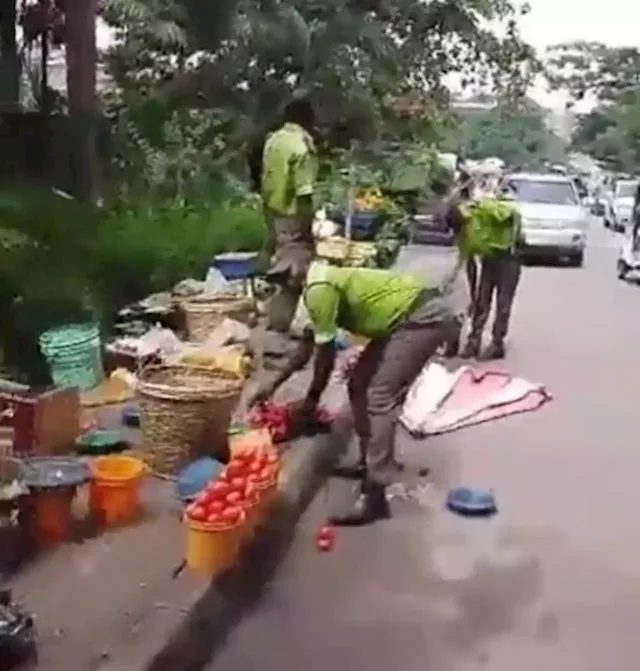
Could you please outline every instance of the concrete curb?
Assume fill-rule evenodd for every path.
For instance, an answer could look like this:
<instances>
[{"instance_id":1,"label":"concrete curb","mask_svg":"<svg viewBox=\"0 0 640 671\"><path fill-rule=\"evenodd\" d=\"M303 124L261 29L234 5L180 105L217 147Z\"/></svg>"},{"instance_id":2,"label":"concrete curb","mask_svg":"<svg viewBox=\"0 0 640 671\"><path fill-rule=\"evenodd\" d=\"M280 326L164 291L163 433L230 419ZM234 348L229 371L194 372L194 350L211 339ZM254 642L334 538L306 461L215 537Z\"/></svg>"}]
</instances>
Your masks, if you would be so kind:
<instances>
[{"instance_id":1,"label":"concrete curb","mask_svg":"<svg viewBox=\"0 0 640 671\"><path fill-rule=\"evenodd\" d=\"M215 579L191 609L172 636L145 666L143 671L200 671L215 655L242 616L254 605L270 582L287 552L294 535L297 522L328 475L330 466L346 452L351 431L348 421L344 418L335 422L331 433L297 439L291 444L284 457L282 474L274 507L267 523L259 530L251 544L246 547L237 566Z\"/></svg>"}]
</instances>

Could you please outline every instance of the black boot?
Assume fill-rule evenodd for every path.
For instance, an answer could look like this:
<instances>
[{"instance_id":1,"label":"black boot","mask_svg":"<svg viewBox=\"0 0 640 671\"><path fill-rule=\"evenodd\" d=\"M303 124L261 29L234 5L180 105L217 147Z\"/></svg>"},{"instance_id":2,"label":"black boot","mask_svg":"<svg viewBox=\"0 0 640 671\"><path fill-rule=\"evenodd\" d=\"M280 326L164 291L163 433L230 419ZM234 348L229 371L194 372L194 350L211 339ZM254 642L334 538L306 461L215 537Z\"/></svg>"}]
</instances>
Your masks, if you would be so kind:
<instances>
[{"instance_id":1,"label":"black boot","mask_svg":"<svg viewBox=\"0 0 640 671\"><path fill-rule=\"evenodd\" d=\"M352 480L358 480L362 481L366 473L366 465L359 463L361 462L351 463L340 462L331 468L331 477Z\"/></svg>"},{"instance_id":2,"label":"black boot","mask_svg":"<svg viewBox=\"0 0 640 671\"><path fill-rule=\"evenodd\" d=\"M472 340L468 340L461 354L461 357L467 359L475 359L478 357L480 348L478 343Z\"/></svg>"},{"instance_id":3,"label":"black boot","mask_svg":"<svg viewBox=\"0 0 640 671\"><path fill-rule=\"evenodd\" d=\"M363 483L362 494L355 503L352 509L342 516L331 518L330 523L336 526L362 526L372 524L378 520L390 518L390 510L386 495L385 486L375 483Z\"/></svg>"},{"instance_id":4,"label":"black boot","mask_svg":"<svg viewBox=\"0 0 640 671\"><path fill-rule=\"evenodd\" d=\"M504 344L502 341L493 341L482 354L482 359L486 361L495 360L499 360L504 359L506 354Z\"/></svg>"}]
</instances>

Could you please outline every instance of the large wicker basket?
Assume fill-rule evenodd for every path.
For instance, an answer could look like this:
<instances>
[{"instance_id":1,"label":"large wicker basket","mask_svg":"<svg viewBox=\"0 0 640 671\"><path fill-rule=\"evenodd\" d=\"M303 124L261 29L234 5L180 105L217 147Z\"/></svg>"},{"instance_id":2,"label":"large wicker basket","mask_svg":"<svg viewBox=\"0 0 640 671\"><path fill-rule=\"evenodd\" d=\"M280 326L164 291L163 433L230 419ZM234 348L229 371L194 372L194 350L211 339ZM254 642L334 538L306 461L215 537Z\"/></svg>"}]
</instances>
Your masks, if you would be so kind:
<instances>
[{"instance_id":1,"label":"large wicker basket","mask_svg":"<svg viewBox=\"0 0 640 671\"><path fill-rule=\"evenodd\" d=\"M221 294L204 298L194 297L180 304L185 315L186 326L189 340L193 342L204 342L212 331L227 317L251 326L255 324L255 303L251 298L234 294Z\"/></svg>"},{"instance_id":2,"label":"large wicker basket","mask_svg":"<svg viewBox=\"0 0 640 671\"><path fill-rule=\"evenodd\" d=\"M176 365L152 367L140 372L138 388L141 427L143 440L140 456L154 472L172 476L189 458L204 454L214 455L225 448L229 423L242 391L243 378L225 371Z\"/></svg>"}]
</instances>

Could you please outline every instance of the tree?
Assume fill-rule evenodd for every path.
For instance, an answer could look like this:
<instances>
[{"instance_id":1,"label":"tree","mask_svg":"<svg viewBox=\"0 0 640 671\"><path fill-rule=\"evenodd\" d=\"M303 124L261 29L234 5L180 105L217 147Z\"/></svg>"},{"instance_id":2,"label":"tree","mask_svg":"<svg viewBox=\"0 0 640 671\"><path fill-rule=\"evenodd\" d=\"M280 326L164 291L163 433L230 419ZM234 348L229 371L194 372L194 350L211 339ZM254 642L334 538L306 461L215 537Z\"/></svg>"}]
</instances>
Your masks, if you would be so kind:
<instances>
[{"instance_id":1,"label":"tree","mask_svg":"<svg viewBox=\"0 0 640 671\"><path fill-rule=\"evenodd\" d=\"M548 129L544 115L537 106L524 106L518 109L503 105L499 105L485 112L476 112L466 119L462 119L457 134L458 140L451 149L469 158L476 159L491 157L500 157L509 164L522 166L539 164L547 160L560 160L564 150L561 140Z\"/></svg>"},{"instance_id":2,"label":"tree","mask_svg":"<svg viewBox=\"0 0 640 671\"><path fill-rule=\"evenodd\" d=\"M489 82L514 99L521 94L537 68L532 49L522 41L517 30L517 8L507 0L397 0L274 0L217 0L213 3L202 3L197 0L106 0L105 18L118 29L120 41L110 54L109 69L120 88L138 94L162 96L174 105L227 108L234 110L239 142L256 125L269 124L291 89L301 83L315 90L326 124L349 129L348 136L373 137L394 106L388 104L389 97L402 97L414 91L428 93L431 103L446 106L446 76L463 71L466 84ZM488 27L497 23L505 25L504 38ZM220 5L215 11L207 8L209 4Z\"/></svg>"},{"instance_id":3,"label":"tree","mask_svg":"<svg viewBox=\"0 0 640 671\"><path fill-rule=\"evenodd\" d=\"M548 50L549 59L547 65L549 80L554 89L566 89L575 100L581 100L588 94L592 94L601 100L614 100L621 92L638 89L640 85L640 50L635 47L610 47L602 43L580 41L571 43L555 45Z\"/></svg>"},{"instance_id":4,"label":"tree","mask_svg":"<svg viewBox=\"0 0 640 671\"><path fill-rule=\"evenodd\" d=\"M619 96L617 101L602 105L579 119L572 138L572 146L575 150L590 154L598 160L605 161L615 168L629 172L637 171L640 166L640 92L628 92Z\"/></svg>"},{"instance_id":5,"label":"tree","mask_svg":"<svg viewBox=\"0 0 640 671\"><path fill-rule=\"evenodd\" d=\"M635 47L612 47L596 42L577 42L551 47L548 68L552 85L558 89L565 89L576 101L592 94L601 104L589 113L580 117L572 136L571 146L575 150L589 154L622 170L631 171L640 167L640 50Z\"/></svg>"}]
</instances>

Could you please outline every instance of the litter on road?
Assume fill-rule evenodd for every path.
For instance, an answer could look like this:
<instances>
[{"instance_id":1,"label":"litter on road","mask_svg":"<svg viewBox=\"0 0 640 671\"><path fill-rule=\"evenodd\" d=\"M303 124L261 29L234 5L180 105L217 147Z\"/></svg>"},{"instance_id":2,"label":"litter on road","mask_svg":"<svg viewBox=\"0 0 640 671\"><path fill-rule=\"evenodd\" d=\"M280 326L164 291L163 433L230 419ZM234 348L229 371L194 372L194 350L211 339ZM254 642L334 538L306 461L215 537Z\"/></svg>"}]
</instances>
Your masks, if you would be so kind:
<instances>
[{"instance_id":1,"label":"litter on road","mask_svg":"<svg viewBox=\"0 0 640 671\"><path fill-rule=\"evenodd\" d=\"M400 420L404 427L414 436L424 436L442 434L512 415L537 410L553 398L544 385L513 376L505 371L478 370L468 366L463 366L452 372L440 364L432 362L426 366L409 391Z\"/></svg>"}]
</instances>

